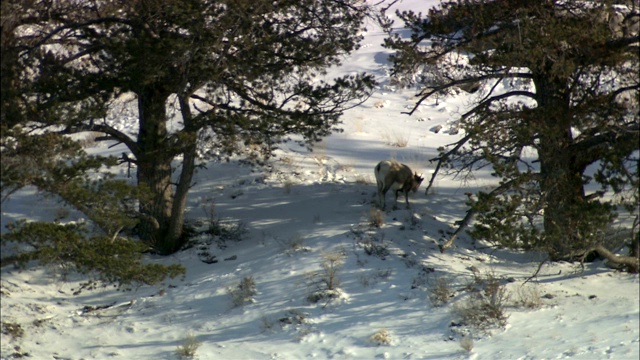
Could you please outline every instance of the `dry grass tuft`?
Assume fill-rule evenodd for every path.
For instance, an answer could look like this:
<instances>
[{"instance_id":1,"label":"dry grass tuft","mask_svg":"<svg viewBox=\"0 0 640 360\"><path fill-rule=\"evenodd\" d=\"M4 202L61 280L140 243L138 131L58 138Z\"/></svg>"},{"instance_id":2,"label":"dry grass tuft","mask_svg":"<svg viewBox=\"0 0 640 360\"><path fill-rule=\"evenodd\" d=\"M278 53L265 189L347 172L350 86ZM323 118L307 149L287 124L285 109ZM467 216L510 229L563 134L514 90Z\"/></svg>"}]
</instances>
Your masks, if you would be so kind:
<instances>
[{"instance_id":1,"label":"dry grass tuft","mask_svg":"<svg viewBox=\"0 0 640 360\"><path fill-rule=\"evenodd\" d=\"M369 216L369 224L373 227L380 228L384 225L385 219L385 213L381 210L376 208L372 208L370 211Z\"/></svg>"},{"instance_id":2,"label":"dry grass tuft","mask_svg":"<svg viewBox=\"0 0 640 360\"><path fill-rule=\"evenodd\" d=\"M178 346L176 350L176 355L181 359L187 359L194 358L197 350L201 344L201 343L194 335L190 334L183 340L183 344Z\"/></svg>"},{"instance_id":3,"label":"dry grass tuft","mask_svg":"<svg viewBox=\"0 0 640 360\"><path fill-rule=\"evenodd\" d=\"M384 345L387 346L391 344L392 338L391 334L388 330L383 328L379 330L369 337L369 342L378 346Z\"/></svg>"},{"instance_id":4,"label":"dry grass tuft","mask_svg":"<svg viewBox=\"0 0 640 360\"><path fill-rule=\"evenodd\" d=\"M543 304L542 297L539 290L538 286L523 286L517 289L518 300L516 304L525 308L532 309L536 309L540 308Z\"/></svg>"},{"instance_id":5,"label":"dry grass tuft","mask_svg":"<svg viewBox=\"0 0 640 360\"><path fill-rule=\"evenodd\" d=\"M428 289L429 294L428 295L430 301L432 305L437 307L446 304L454 295L454 291L452 288L448 279L444 277L437 277L430 285Z\"/></svg>"},{"instance_id":6,"label":"dry grass tuft","mask_svg":"<svg viewBox=\"0 0 640 360\"><path fill-rule=\"evenodd\" d=\"M481 330L486 330L490 328L503 328L506 324L508 316L505 311L509 298L507 290L493 274L488 274L483 277L477 274L474 280L475 288L472 283L469 287L468 285L469 295L461 304L454 306L453 311L460 319L462 324L471 326Z\"/></svg>"},{"instance_id":7,"label":"dry grass tuft","mask_svg":"<svg viewBox=\"0 0 640 360\"><path fill-rule=\"evenodd\" d=\"M403 134L393 131L389 131L391 132L384 132L382 133L382 137L385 142L385 144L396 147L402 148L407 147L409 140L409 138Z\"/></svg>"},{"instance_id":8,"label":"dry grass tuft","mask_svg":"<svg viewBox=\"0 0 640 360\"><path fill-rule=\"evenodd\" d=\"M327 300L329 301L340 297L342 293L339 288L340 282L338 274L343 264L344 260L345 254L341 252L334 252L330 253L324 253L320 271L308 273L306 276L308 282L308 286L313 289L306 299L311 303L316 303L322 300Z\"/></svg>"},{"instance_id":9,"label":"dry grass tuft","mask_svg":"<svg viewBox=\"0 0 640 360\"><path fill-rule=\"evenodd\" d=\"M234 306L237 307L245 305L254 302L253 298L257 293L255 280L252 276L248 276L243 278L237 286L227 288L227 292Z\"/></svg>"},{"instance_id":10,"label":"dry grass tuft","mask_svg":"<svg viewBox=\"0 0 640 360\"><path fill-rule=\"evenodd\" d=\"M471 336L465 336L461 338L459 343L462 349L466 351L467 353L471 353L473 349L474 344L473 339Z\"/></svg>"}]
</instances>

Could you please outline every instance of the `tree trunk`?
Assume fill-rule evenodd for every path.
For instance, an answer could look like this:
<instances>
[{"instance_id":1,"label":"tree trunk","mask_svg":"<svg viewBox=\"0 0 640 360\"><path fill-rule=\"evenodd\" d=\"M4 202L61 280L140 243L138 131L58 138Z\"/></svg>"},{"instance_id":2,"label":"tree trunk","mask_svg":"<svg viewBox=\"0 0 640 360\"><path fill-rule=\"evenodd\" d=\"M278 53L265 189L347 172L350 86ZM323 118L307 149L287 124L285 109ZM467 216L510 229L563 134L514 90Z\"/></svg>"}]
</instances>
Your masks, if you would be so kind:
<instances>
[{"instance_id":1,"label":"tree trunk","mask_svg":"<svg viewBox=\"0 0 640 360\"><path fill-rule=\"evenodd\" d=\"M540 152L541 172L542 177L541 184L542 195L544 203L544 241L553 261L576 256L575 252L580 250L583 240L580 233L581 210L582 204L585 200L582 179L583 170L572 157L562 138L553 138L542 146L545 150ZM568 139L571 134L565 134L564 138Z\"/></svg>"},{"instance_id":2,"label":"tree trunk","mask_svg":"<svg viewBox=\"0 0 640 360\"><path fill-rule=\"evenodd\" d=\"M181 239L183 235L184 219L184 214L186 206L187 196L195 169L196 147L195 135L190 139L183 140L190 142L183 154L182 171L177 185L175 194L173 199L172 216L170 220L166 240L168 249L173 249L173 252L177 251L182 244Z\"/></svg>"},{"instance_id":3,"label":"tree trunk","mask_svg":"<svg viewBox=\"0 0 640 360\"><path fill-rule=\"evenodd\" d=\"M542 80L536 81L536 92L538 96L539 126L538 130L540 134L538 149L538 154L541 166L541 179L540 184L544 215L544 238L541 245L547 249L552 260L558 260L575 256L574 252L580 248L580 235L579 226L581 205L585 200L582 177L585 167L569 149L574 141L571 128L571 117L569 109L569 99L564 90L564 81Z\"/></svg>"},{"instance_id":4,"label":"tree trunk","mask_svg":"<svg viewBox=\"0 0 640 360\"><path fill-rule=\"evenodd\" d=\"M140 237L154 246L159 253L166 254L174 252L176 247L169 235L169 229L172 216L173 194L171 179L172 169L173 152L167 149L167 136L165 103L168 96L154 89L147 89L138 93L139 123L139 132L136 155L138 170L137 180L139 185L146 185L150 193L150 197L140 201L140 211L142 215L139 233Z\"/></svg>"},{"instance_id":5,"label":"tree trunk","mask_svg":"<svg viewBox=\"0 0 640 360\"><path fill-rule=\"evenodd\" d=\"M172 217L169 226L167 238L175 242L177 246L181 246L180 241L183 235L184 215L188 193L195 170L195 161L197 154L197 132L193 128L193 121L188 99L188 95L180 94L178 98L185 128L181 137L182 143L185 144L183 154L182 170L178 182L173 200ZM176 247L174 251L179 250Z\"/></svg>"}]
</instances>

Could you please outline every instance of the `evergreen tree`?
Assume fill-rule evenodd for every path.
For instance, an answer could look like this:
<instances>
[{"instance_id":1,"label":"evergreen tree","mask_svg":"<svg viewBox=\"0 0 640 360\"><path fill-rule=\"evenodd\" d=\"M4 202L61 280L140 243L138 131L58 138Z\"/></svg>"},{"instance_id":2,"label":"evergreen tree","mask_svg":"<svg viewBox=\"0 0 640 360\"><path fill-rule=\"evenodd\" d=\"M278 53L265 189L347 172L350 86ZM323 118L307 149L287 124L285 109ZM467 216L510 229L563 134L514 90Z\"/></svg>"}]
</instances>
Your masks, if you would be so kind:
<instances>
[{"instance_id":1,"label":"evergreen tree","mask_svg":"<svg viewBox=\"0 0 640 360\"><path fill-rule=\"evenodd\" d=\"M286 134L299 134L309 145L334 130L343 111L367 97L374 83L371 76L363 74L340 78L328 83L320 80L329 66L340 64L341 57L357 48L364 19L370 9L355 1L277 0L228 1L200 0L154 0L82 2L60 1L3 1L3 12L13 14L7 28L3 19L3 71L2 120L5 138L19 127L63 134L96 131L125 145L132 155L125 155L119 160L135 164L138 181L148 195L139 198L139 235L163 255L178 251L183 242L184 214L187 196L199 155L227 155L241 151L244 147L255 146L267 157ZM125 94L134 94L138 112L137 134L125 133L105 119L116 99ZM182 121L178 130L169 130L170 113L168 107L174 98ZM5 83L11 82L15 91L5 92ZM173 164L176 158L182 158L178 167Z\"/></svg>"},{"instance_id":2,"label":"evergreen tree","mask_svg":"<svg viewBox=\"0 0 640 360\"><path fill-rule=\"evenodd\" d=\"M632 242L638 243L638 188L639 112L638 9L606 2L574 1L467 0L444 3L423 15L409 11L398 14L412 34L407 38L389 28L386 46L397 51L392 59L396 76L419 87L418 100L413 112L428 99L440 93L457 89L481 89L476 93L476 102L458 119L458 127L465 132L460 141L442 150L437 160L437 170L450 165L459 173L490 165L501 184L492 191L478 193L463 224L469 223L474 214L476 219L471 235L501 246L546 250L554 260L579 257L594 249L607 250L604 232L616 217L615 206L622 204L635 218L632 233ZM458 232L442 248L450 246Z\"/></svg>"}]
</instances>

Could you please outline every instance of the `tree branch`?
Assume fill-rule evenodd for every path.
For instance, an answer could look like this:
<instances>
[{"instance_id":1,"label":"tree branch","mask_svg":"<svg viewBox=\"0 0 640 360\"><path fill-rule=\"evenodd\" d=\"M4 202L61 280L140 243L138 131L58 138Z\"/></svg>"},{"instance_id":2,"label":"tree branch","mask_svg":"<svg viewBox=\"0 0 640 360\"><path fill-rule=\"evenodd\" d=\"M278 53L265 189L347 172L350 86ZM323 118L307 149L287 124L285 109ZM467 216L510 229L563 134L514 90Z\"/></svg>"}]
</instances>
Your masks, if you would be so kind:
<instances>
[{"instance_id":1,"label":"tree branch","mask_svg":"<svg viewBox=\"0 0 640 360\"><path fill-rule=\"evenodd\" d=\"M412 115L422 103L424 101L431 96L441 91L460 85L491 79L518 78L532 78L531 73L505 73L500 73L484 75L462 79L460 80L451 81L446 84L434 87L425 88L431 90L427 92L422 91L415 96L420 98L410 112L401 112L404 114Z\"/></svg>"},{"instance_id":2,"label":"tree branch","mask_svg":"<svg viewBox=\"0 0 640 360\"><path fill-rule=\"evenodd\" d=\"M521 91L512 91L502 94L498 95L488 98L486 98L476 106L461 116L461 119L464 119L474 114L480 109L484 107L488 107L490 105L495 101L505 99L514 96L523 96L531 98L536 100L536 94L528 91Z\"/></svg>"},{"instance_id":3,"label":"tree branch","mask_svg":"<svg viewBox=\"0 0 640 360\"><path fill-rule=\"evenodd\" d=\"M586 166L591 164L601 159L602 147L614 144L618 147L625 145L626 153L629 153L638 150L638 145L637 140L640 133L640 125L637 123L632 123L626 128L618 127L611 131L592 136L578 143L571 145L568 150L572 153L576 154L581 163Z\"/></svg>"},{"instance_id":4,"label":"tree branch","mask_svg":"<svg viewBox=\"0 0 640 360\"><path fill-rule=\"evenodd\" d=\"M425 195L428 195L429 190L430 190L442 164L447 161L449 156L457 151L466 143L470 140L472 134L469 134L457 142L455 147L446 153L439 156L439 157L429 160L431 162L437 159L438 162L427 187L425 191Z\"/></svg>"},{"instance_id":5,"label":"tree branch","mask_svg":"<svg viewBox=\"0 0 640 360\"><path fill-rule=\"evenodd\" d=\"M72 134L87 131L93 131L106 133L118 141L125 144L130 150L133 154L137 156L139 150L136 142L124 133L112 127L107 125L90 123L91 124L80 123L82 124L75 124L66 128L58 133L63 134Z\"/></svg>"},{"instance_id":6,"label":"tree branch","mask_svg":"<svg viewBox=\"0 0 640 360\"><path fill-rule=\"evenodd\" d=\"M640 266L640 261L637 257L618 255L614 254L603 246L601 245L597 245L594 250L600 255L612 263L618 265L622 265L626 266L630 269L636 269L633 271L628 272L635 272L637 273Z\"/></svg>"}]
</instances>

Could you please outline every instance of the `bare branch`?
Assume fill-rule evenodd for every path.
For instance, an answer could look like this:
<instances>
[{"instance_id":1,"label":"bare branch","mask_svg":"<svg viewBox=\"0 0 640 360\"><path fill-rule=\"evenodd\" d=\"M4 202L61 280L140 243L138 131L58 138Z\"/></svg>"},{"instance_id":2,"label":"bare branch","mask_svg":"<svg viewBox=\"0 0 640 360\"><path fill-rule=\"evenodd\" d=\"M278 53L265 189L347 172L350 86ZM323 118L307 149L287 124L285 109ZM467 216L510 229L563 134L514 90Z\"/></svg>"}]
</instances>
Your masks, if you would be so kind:
<instances>
[{"instance_id":1,"label":"bare branch","mask_svg":"<svg viewBox=\"0 0 640 360\"><path fill-rule=\"evenodd\" d=\"M449 156L457 151L466 143L471 139L471 134L469 134L457 142L455 147L446 153L442 154L439 157L429 160L432 161L438 160L438 162L427 187L425 191L425 195L428 195L429 190L430 190L442 164L448 160Z\"/></svg>"},{"instance_id":2,"label":"bare branch","mask_svg":"<svg viewBox=\"0 0 640 360\"><path fill-rule=\"evenodd\" d=\"M429 92L422 91L415 96L420 98L410 112L401 112L404 114L412 115L423 102L433 95L439 92L459 85L472 83L485 80L492 79L519 78L532 78L531 73L510 73L497 73L467 78L459 80L451 81L446 84L439 86L427 88L425 90L429 89ZM525 92L529 95L536 95L529 92Z\"/></svg>"},{"instance_id":3,"label":"bare branch","mask_svg":"<svg viewBox=\"0 0 640 360\"><path fill-rule=\"evenodd\" d=\"M138 154L138 146L134 140L124 133L110 126L102 124L97 124L91 123L89 124L82 123L78 124L75 124L64 129L56 133L63 134L72 134L87 131L92 131L101 132L105 133L118 141L125 144L129 148L133 154Z\"/></svg>"},{"instance_id":4,"label":"bare branch","mask_svg":"<svg viewBox=\"0 0 640 360\"><path fill-rule=\"evenodd\" d=\"M605 258L612 263L618 265L622 265L626 266L631 269L635 269L635 271L629 271L632 272L638 272L638 268L640 267L640 261L637 257L618 255L614 254L603 246L598 244L595 248L595 251L601 256Z\"/></svg>"},{"instance_id":5,"label":"bare branch","mask_svg":"<svg viewBox=\"0 0 640 360\"><path fill-rule=\"evenodd\" d=\"M509 98L515 96L522 96L529 97L533 99L536 99L536 94L528 91L523 91L517 90L519 91L512 91L502 94L487 98L481 102L476 106L461 116L461 119L465 119L477 112L480 108L487 107L496 101Z\"/></svg>"}]
</instances>

